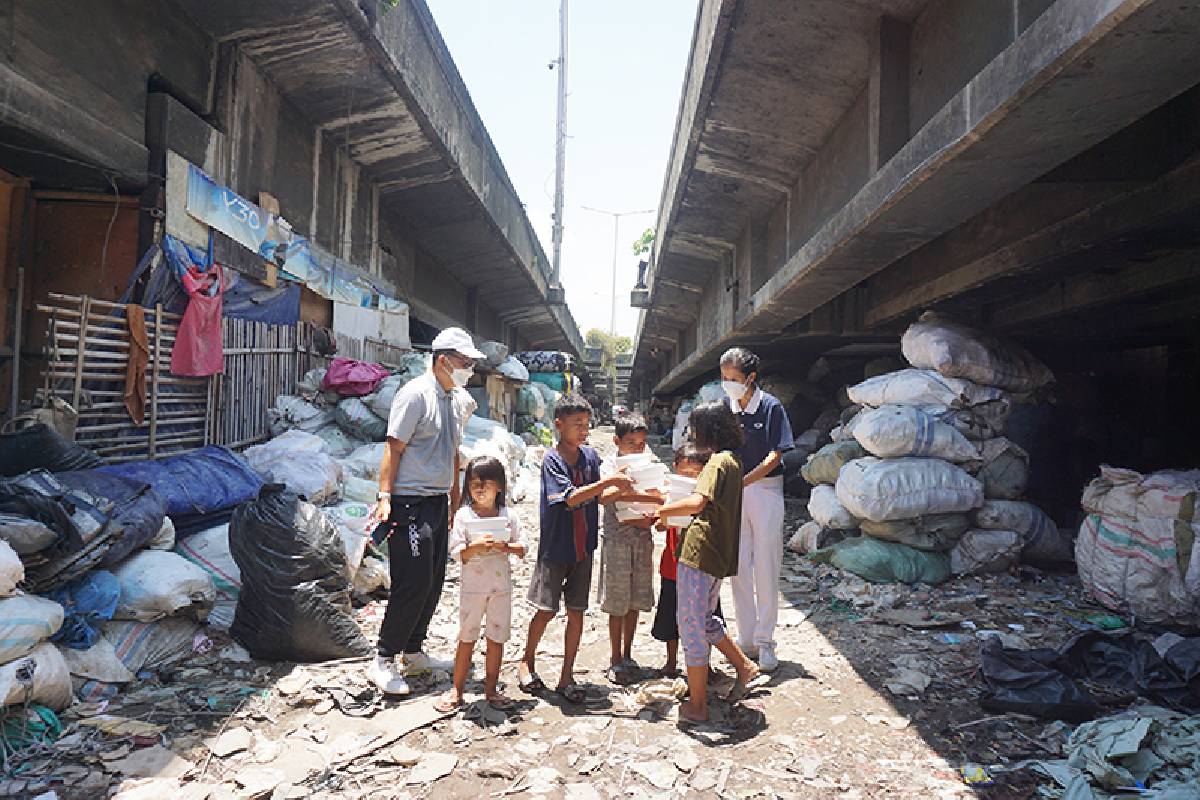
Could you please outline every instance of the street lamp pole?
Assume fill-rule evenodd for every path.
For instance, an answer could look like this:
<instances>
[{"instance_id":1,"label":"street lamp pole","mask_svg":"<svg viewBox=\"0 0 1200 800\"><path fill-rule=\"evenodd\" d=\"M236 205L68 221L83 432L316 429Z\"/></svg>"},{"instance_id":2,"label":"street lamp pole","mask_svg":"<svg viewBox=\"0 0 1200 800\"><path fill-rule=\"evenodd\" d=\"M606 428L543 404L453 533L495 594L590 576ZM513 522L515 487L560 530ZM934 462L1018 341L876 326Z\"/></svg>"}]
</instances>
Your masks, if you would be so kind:
<instances>
[{"instance_id":1,"label":"street lamp pole","mask_svg":"<svg viewBox=\"0 0 1200 800\"><path fill-rule=\"evenodd\" d=\"M620 218L624 216L647 214L654 213L655 209L623 211L612 211L583 206L583 210L606 215L613 217L613 226L612 273L611 277L612 285L610 300L610 323L609 332L610 336L615 336L616 290L617 284L619 229Z\"/></svg>"}]
</instances>

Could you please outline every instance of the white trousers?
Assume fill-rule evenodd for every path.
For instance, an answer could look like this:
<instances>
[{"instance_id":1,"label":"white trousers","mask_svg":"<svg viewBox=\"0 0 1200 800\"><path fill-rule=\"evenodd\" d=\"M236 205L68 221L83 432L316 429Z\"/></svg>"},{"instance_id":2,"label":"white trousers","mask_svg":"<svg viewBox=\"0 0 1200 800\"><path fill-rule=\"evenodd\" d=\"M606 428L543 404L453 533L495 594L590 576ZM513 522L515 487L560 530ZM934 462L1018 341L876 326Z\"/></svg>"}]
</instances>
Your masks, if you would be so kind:
<instances>
[{"instance_id":1,"label":"white trousers","mask_svg":"<svg viewBox=\"0 0 1200 800\"><path fill-rule=\"evenodd\" d=\"M783 478L778 476L763 479L743 489L738 572L731 582L734 602L739 645L775 646L774 631L777 623L779 603L779 582L782 560L784 516Z\"/></svg>"}]
</instances>

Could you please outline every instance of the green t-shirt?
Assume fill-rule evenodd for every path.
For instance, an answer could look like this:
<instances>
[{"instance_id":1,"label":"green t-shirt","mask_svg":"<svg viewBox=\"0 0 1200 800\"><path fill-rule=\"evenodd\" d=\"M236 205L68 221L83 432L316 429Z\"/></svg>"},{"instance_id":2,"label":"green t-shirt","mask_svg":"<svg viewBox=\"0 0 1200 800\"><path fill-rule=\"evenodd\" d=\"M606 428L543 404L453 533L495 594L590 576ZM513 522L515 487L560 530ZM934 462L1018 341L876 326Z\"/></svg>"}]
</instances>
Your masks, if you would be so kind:
<instances>
[{"instance_id":1,"label":"green t-shirt","mask_svg":"<svg viewBox=\"0 0 1200 800\"><path fill-rule=\"evenodd\" d=\"M708 502L704 510L694 518L681 537L678 554L678 561L718 579L735 576L738 570L742 492L742 464L731 451L722 451L712 455L698 477L695 492L707 498Z\"/></svg>"}]
</instances>

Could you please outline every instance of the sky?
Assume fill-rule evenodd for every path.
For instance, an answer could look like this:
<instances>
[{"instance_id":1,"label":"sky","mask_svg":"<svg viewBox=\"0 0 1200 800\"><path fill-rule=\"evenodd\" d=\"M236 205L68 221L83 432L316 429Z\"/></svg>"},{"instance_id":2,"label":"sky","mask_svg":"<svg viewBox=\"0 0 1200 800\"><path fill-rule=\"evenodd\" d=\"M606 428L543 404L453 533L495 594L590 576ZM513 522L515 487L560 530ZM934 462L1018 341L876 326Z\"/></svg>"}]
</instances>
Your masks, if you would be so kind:
<instances>
[{"instance_id":1,"label":"sky","mask_svg":"<svg viewBox=\"0 0 1200 800\"><path fill-rule=\"evenodd\" d=\"M616 332L633 336L638 312L629 306L629 293L636 281L637 259L631 245L645 229L654 227L694 23L697 0L576 0L569 5L567 145L562 278L567 301L582 334L592 327L609 329L613 270L613 217L584 210L584 206L611 211L650 211L621 217L617 243ZM426 0L547 255L551 258L557 74L547 66L558 57L559 0Z\"/></svg>"}]
</instances>

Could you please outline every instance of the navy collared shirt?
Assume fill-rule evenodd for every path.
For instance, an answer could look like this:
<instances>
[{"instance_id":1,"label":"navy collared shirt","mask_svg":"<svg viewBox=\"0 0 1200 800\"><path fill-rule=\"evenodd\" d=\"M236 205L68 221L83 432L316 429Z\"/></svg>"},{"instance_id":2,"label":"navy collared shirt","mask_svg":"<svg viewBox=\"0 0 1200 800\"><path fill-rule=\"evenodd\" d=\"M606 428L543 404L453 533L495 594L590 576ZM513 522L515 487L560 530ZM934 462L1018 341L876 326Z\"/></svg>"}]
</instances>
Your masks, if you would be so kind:
<instances>
[{"instance_id":1,"label":"navy collared shirt","mask_svg":"<svg viewBox=\"0 0 1200 800\"><path fill-rule=\"evenodd\" d=\"M776 451L782 453L792 449L794 445L790 423L783 406L777 398L756 387L750 401L744 411L737 401L730 400L730 406L744 431L744 443L737 453L747 473L758 467L769 454ZM781 463L768 476L783 476L783 468Z\"/></svg>"},{"instance_id":2,"label":"navy collared shirt","mask_svg":"<svg viewBox=\"0 0 1200 800\"><path fill-rule=\"evenodd\" d=\"M597 450L582 444L576 464L568 464L556 446L548 448L544 457L541 476L539 560L551 563L573 564L583 559L598 547L598 499L593 499L574 509L568 507L567 500L575 489L600 481L600 461Z\"/></svg>"}]
</instances>

